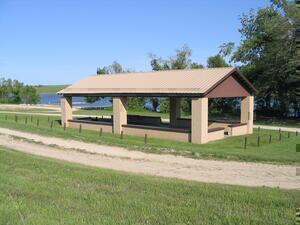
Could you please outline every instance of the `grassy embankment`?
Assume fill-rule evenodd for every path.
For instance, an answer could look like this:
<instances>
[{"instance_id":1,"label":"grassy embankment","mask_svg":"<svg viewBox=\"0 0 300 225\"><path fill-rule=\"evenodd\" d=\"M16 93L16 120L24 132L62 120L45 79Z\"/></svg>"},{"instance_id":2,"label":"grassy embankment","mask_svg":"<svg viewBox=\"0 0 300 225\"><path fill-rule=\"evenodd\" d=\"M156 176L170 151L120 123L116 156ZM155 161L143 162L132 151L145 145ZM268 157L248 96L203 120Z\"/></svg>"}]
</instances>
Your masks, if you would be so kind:
<instances>
[{"instance_id":1,"label":"grassy embankment","mask_svg":"<svg viewBox=\"0 0 300 225\"><path fill-rule=\"evenodd\" d=\"M38 85L40 86L35 86L36 89L39 94L43 93L44 94L52 94L57 92L63 89L68 86L70 85Z\"/></svg>"},{"instance_id":2,"label":"grassy embankment","mask_svg":"<svg viewBox=\"0 0 300 225\"><path fill-rule=\"evenodd\" d=\"M244 150L244 137L242 136L227 138L201 145L197 144L156 139L150 137L147 144L144 144L144 137L129 136L125 134L122 140L118 134L104 133L101 138L98 131L84 130L79 135L79 129L71 128L67 128L65 132L59 123L59 117L50 117L50 121L54 119L53 128L50 128L51 122L48 122L48 116L33 116L33 122L30 121L30 117L25 115L18 115L18 122L14 122L14 115L11 113L5 121L5 115L0 115L0 126L3 127L49 136L60 137L67 139L73 139L101 144L121 146L130 149L161 154L166 153L185 156L195 158L202 158L228 160L259 162L286 164L292 164L300 162L300 154L296 152L295 148L296 144L300 142L300 133L297 137L295 133L291 133L288 139L288 132L281 132L282 141L279 141L279 131L274 131L261 129L260 131L256 130L254 134L248 136L248 147ZM257 136L260 135L260 147L257 147ZM272 143L269 145L269 135L272 135ZM25 126L25 117L28 117L28 122ZM39 126L36 125L39 118Z\"/></svg>"},{"instance_id":3,"label":"grassy embankment","mask_svg":"<svg viewBox=\"0 0 300 225\"><path fill-rule=\"evenodd\" d=\"M94 168L20 153L0 146L0 224L146 224L240 224L275 224L279 225L294 224L295 220L295 207L299 207L300 192L296 191L267 188L255 188L216 184L209 184L140 175L136 175L104 169Z\"/></svg>"}]
</instances>

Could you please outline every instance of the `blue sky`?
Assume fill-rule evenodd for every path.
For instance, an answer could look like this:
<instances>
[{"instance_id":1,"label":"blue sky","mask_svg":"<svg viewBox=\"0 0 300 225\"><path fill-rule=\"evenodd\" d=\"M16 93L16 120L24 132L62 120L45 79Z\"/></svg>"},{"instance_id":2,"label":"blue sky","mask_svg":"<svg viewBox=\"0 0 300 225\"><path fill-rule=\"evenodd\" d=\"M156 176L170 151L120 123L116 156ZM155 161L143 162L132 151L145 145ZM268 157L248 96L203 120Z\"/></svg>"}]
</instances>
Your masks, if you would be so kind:
<instances>
[{"instance_id":1,"label":"blue sky","mask_svg":"<svg viewBox=\"0 0 300 225\"><path fill-rule=\"evenodd\" d=\"M186 44L193 50L192 60L205 64L208 57L218 53L218 47L223 43L231 41L238 43L241 38L238 30L240 26L239 17L242 13L248 13L251 8L264 7L270 3L266 0L234 0L212 1L188 0L105 0L0 0L0 77L17 79L27 84L69 84L81 79L90 74L95 74L97 67L109 65L116 59L124 68L129 68L138 71L145 71L150 70L148 53L154 53L163 57L174 55L175 50Z\"/></svg>"}]
</instances>

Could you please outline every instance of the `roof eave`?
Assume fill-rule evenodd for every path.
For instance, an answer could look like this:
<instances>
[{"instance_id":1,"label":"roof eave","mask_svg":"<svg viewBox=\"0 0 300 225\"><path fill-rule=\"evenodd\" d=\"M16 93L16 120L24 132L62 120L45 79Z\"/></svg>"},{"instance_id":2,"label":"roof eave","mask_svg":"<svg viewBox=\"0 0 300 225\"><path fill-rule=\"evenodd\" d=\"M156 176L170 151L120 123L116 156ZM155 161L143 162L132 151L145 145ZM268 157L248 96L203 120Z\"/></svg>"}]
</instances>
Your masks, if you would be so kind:
<instances>
[{"instance_id":1,"label":"roof eave","mask_svg":"<svg viewBox=\"0 0 300 225\"><path fill-rule=\"evenodd\" d=\"M202 97L204 96L203 93L159 93L115 93L65 93L59 92L56 94L60 94L65 96L82 97L196 97Z\"/></svg>"}]
</instances>

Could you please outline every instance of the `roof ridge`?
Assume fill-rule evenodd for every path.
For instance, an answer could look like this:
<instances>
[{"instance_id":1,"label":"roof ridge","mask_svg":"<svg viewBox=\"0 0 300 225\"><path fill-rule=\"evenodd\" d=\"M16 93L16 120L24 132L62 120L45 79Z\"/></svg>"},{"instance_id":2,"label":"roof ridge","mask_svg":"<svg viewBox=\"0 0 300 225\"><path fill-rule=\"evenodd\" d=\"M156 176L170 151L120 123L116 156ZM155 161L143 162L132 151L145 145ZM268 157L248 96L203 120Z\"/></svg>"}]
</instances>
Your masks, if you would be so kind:
<instances>
[{"instance_id":1,"label":"roof ridge","mask_svg":"<svg viewBox=\"0 0 300 225\"><path fill-rule=\"evenodd\" d=\"M165 72L182 71L190 71L201 70L205 70L222 69L231 69L236 68L232 66L230 67L221 67L205 68L201 68L185 69L180 69L164 70L156 70L148 71L144 71L136 72L138 71L130 72L115 73L111 74L93 74L89 76L107 75L116 75L127 74L144 73L148 73Z\"/></svg>"}]
</instances>

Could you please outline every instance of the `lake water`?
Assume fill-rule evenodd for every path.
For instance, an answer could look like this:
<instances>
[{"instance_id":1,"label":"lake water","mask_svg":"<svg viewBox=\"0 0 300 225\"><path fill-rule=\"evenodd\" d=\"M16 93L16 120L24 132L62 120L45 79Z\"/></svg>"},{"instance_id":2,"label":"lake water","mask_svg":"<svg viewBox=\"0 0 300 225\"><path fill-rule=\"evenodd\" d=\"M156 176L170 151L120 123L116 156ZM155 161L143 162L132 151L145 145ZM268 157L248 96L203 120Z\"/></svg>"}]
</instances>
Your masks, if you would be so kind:
<instances>
[{"instance_id":1,"label":"lake water","mask_svg":"<svg viewBox=\"0 0 300 225\"><path fill-rule=\"evenodd\" d=\"M84 97L73 97L72 100L74 106L90 107L95 106L111 106L110 98L103 98L100 100L96 102L92 103L86 103ZM53 94L40 94L40 98L41 98L40 102L37 104L60 104L60 101L61 95Z\"/></svg>"},{"instance_id":2,"label":"lake water","mask_svg":"<svg viewBox=\"0 0 300 225\"><path fill-rule=\"evenodd\" d=\"M112 99L108 97L100 99L100 100L93 103L86 103L85 101L85 97L73 97L72 100L73 104L71 105L75 106L88 107L108 106L112 106L111 100ZM61 95L53 94L40 94L40 102L37 104L60 104L60 101ZM145 107L151 109L152 107L152 106L149 101L146 101Z\"/></svg>"}]
</instances>

